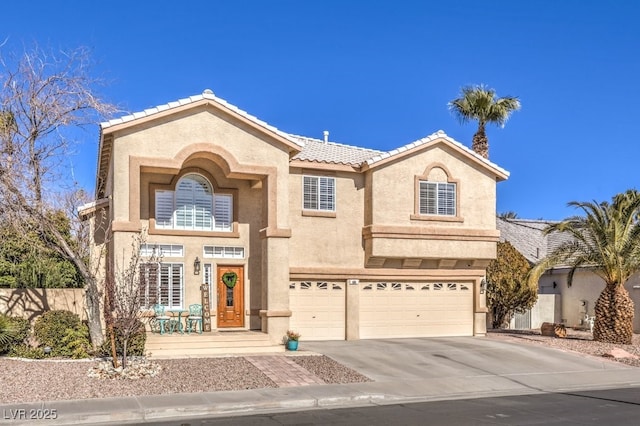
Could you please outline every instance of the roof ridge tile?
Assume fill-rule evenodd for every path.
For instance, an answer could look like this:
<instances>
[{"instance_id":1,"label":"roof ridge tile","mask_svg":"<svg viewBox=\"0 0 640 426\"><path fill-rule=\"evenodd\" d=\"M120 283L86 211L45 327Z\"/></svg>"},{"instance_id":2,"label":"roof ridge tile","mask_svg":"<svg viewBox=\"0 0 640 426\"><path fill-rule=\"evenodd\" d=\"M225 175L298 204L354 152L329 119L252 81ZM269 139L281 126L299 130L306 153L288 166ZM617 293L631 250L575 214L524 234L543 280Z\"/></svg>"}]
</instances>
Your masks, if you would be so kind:
<instances>
[{"instance_id":1,"label":"roof ridge tile","mask_svg":"<svg viewBox=\"0 0 640 426\"><path fill-rule=\"evenodd\" d=\"M305 145L292 137L287 133L280 130L276 127L269 124L263 121L221 98L217 97L207 88L203 93L163 104L106 121L100 123L101 130L120 124L122 124L142 118L151 116L160 112L176 108L203 100L211 100L251 121L260 126L277 134L281 137L301 147Z\"/></svg>"}]
</instances>

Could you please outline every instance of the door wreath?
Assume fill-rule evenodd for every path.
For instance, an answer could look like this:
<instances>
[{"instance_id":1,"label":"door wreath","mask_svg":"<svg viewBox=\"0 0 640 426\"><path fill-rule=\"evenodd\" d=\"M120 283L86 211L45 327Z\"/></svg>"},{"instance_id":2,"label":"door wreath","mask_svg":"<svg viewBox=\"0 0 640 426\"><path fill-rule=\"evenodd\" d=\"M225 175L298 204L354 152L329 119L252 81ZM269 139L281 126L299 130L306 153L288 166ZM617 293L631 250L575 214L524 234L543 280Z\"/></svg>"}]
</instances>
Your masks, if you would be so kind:
<instances>
[{"instance_id":1,"label":"door wreath","mask_svg":"<svg viewBox=\"0 0 640 426\"><path fill-rule=\"evenodd\" d=\"M222 275L222 281L228 288L233 289L237 282L238 277L236 273L234 272L227 272Z\"/></svg>"}]
</instances>

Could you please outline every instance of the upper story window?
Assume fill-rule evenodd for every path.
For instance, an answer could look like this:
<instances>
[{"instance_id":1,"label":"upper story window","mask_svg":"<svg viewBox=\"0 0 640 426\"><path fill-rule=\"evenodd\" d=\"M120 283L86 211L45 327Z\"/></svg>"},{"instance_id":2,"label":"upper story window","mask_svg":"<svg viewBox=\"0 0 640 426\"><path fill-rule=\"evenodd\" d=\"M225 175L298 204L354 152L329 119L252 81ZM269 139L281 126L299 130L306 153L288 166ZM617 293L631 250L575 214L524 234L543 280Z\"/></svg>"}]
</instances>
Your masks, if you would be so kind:
<instances>
[{"instance_id":1,"label":"upper story window","mask_svg":"<svg viewBox=\"0 0 640 426\"><path fill-rule=\"evenodd\" d=\"M335 212L335 177L303 176L303 209L308 210L313 210Z\"/></svg>"},{"instance_id":2,"label":"upper story window","mask_svg":"<svg viewBox=\"0 0 640 426\"><path fill-rule=\"evenodd\" d=\"M452 183L421 181L419 183L419 213L422 215L433 215L456 216L457 212L456 197L456 184Z\"/></svg>"},{"instance_id":3,"label":"upper story window","mask_svg":"<svg viewBox=\"0 0 640 426\"><path fill-rule=\"evenodd\" d=\"M157 190L155 194L155 209L156 229L196 230L231 232L233 227L232 216L233 198L232 194L214 194L210 183L203 177L197 174L187 174L179 180L174 191L168 190Z\"/></svg>"}]
</instances>

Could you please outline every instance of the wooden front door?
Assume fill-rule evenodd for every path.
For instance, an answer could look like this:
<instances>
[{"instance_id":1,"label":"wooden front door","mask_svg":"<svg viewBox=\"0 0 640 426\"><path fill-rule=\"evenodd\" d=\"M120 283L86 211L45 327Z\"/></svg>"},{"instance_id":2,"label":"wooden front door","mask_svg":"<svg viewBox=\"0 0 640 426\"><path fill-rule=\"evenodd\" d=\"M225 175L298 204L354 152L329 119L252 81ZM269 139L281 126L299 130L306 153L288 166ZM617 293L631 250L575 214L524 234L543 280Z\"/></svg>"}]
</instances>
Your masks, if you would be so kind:
<instances>
[{"instance_id":1,"label":"wooden front door","mask_svg":"<svg viewBox=\"0 0 640 426\"><path fill-rule=\"evenodd\" d=\"M217 266L217 325L219 328L230 327L244 327L244 317L243 313L244 309L244 268L241 266Z\"/></svg>"}]
</instances>

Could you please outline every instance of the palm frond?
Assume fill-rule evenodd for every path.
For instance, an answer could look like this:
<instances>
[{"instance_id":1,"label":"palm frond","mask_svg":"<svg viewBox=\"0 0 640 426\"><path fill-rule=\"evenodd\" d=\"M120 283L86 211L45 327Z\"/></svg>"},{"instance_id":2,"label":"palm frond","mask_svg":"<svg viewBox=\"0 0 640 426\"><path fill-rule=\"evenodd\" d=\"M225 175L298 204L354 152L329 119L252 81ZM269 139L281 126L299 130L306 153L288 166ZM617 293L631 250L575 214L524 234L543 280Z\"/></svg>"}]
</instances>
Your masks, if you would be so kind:
<instances>
[{"instance_id":1,"label":"palm frond","mask_svg":"<svg viewBox=\"0 0 640 426\"><path fill-rule=\"evenodd\" d=\"M512 112L520 109L521 105L519 99L512 96L497 98L495 90L491 89L484 85L477 85L475 86L466 86L462 88L460 97L455 99L448 103L449 110L463 123L473 120L477 120L480 124L489 123L495 123L503 127Z\"/></svg>"},{"instance_id":2,"label":"palm frond","mask_svg":"<svg viewBox=\"0 0 640 426\"><path fill-rule=\"evenodd\" d=\"M585 216L573 216L551 225L544 230L545 235L557 232L567 236L568 240L558 246L533 269L547 268L536 272L540 276L550 267L564 265L571 268L569 277L570 281L577 268L586 266L593 267L595 272L608 284L622 284L634 273L640 271L640 224L638 220L640 211L640 192L632 190L614 196L612 202L583 202L571 201L568 205L582 210Z\"/></svg>"}]
</instances>

